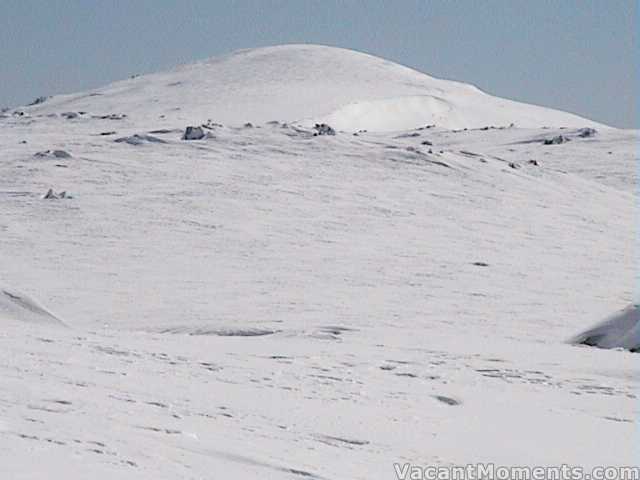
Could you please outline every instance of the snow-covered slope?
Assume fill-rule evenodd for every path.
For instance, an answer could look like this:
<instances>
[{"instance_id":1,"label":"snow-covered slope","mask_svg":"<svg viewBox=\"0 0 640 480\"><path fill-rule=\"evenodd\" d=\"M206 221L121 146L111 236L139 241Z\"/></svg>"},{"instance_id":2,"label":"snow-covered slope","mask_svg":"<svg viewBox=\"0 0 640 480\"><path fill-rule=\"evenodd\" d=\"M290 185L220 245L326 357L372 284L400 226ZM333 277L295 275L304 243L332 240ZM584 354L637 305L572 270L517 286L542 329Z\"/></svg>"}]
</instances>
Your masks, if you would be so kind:
<instances>
[{"instance_id":1,"label":"snow-covered slope","mask_svg":"<svg viewBox=\"0 0 640 480\"><path fill-rule=\"evenodd\" d=\"M181 67L169 72L140 76L80 94L58 96L27 110L35 114L66 111L85 111L95 114L126 114L156 125L175 121L203 123L208 119L228 125L240 125L246 122L263 123L272 120L288 122L328 122L336 128L347 131L395 131L431 124L446 128L474 128L486 126L553 127L581 127L598 125L594 122L567 113L493 97L468 84L437 79L403 66L366 54L344 49L311 45L287 45L239 51L228 55Z\"/></svg>"},{"instance_id":2,"label":"snow-covered slope","mask_svg":"<svg viewBox=\"0 0 640 480\"><path fill-rule=\"evenodd\" d=\"M43 308L35 301L26 295L22 293L0 288L0 322L11 321L17 321L31 323L54 325L61 326L65 324L52 314Z\"/></svg>"},{"instance_id":3,"label":"snow-covered slope","mask_svg":"<svg viewBox=\"0 0 640 480\"><path fill-rule=\"evenodd\" d=\"M631 305L597 325L578 335L573 339L573 343L599 347L602 348L622 348L634 351L640 350L640 305Z\"/></svg>"},{"instance_id":4,"label":"snow-covered slope","mask_svg":"<svg viewBox=\"0 0 640 480\"><path fill-rule=\"evenodd\" d=\"M451 130L440 127L326 136L290 119L321 118L341 109L344 118L359 116L358 107L344 106L363 90L374 111L380 104L404 121L422 108L413 99L421 85L470 93L446 95L472 118L464 99L482 95L470 87L434 80L400 66L341 50L310 47L264 49L263 75L271 69L271 85L252 80L260 49L106 87L102 95L57 97L19 113L0 116L0 280L10 295L0 296L0 316L11 307L14 320L35 304L14 290L27 292L68 324L67 330L32 322L5 321L0 336L0 479L143 479L210 478L343 480L396 478L393 462L447 466L481 462L499 465L616 465L637 463L639 354L571 345L567 340L636 299L635 228L638 132L603 128L580 130L590 123L577 119L574 128L499 128ZM345 73L325 113L309 72L320 53L327 55L318 70L342 72L346 56L376 66L375 74L354 68L355 82ZM202 118L223 119L223 126L207 125L202 140L182 141L184 126L201 124ZM284 98L295 77L301 97ZM272 59L287 51L287 70ZM179 78L201 87L168 85ZM215 75L235 82L214 85ZM289 52L317 52L310 56L290 56ZM262 122L281 117L289 124ZM404 93L389 95L390 84ZM545 122L558 113L544 111Z\"/></svg>"}]
</instances>

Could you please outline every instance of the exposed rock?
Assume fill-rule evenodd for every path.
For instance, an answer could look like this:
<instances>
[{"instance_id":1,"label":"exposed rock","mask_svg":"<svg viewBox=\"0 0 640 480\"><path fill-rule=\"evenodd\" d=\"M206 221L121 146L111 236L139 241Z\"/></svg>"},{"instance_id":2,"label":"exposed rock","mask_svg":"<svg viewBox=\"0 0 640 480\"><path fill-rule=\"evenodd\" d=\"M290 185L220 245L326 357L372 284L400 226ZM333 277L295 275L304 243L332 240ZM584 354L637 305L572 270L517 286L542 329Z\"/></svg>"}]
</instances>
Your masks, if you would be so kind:
<instances>
[{"instance_id":1,"label":"exposed rock","mask_svg":"<svg viewBox=\"0 0 640 480\"><path fill-rule=\"evenodd\" d=\"M446 396L442 395L433 395L433 399L434 398L440 402L445 404L449 406L456 406L461 404L462 403L458 400L451 397Z\"/></svg>"},{"instance_id":2,"label":"exposed rock","mask_svg":"<svg viewBox=\"0 0 640 480\"><path fill-rule=\"evenodd\" d=\"M316 131L313 136L331 135L335 135L336 133L334 129L328 125L324 123L320 123L322 124L315 124L314 129Z\"/></svg>"},{"instance_id":3,"label":"exposed rock","mask_svg":"<svg viewBox=\"0 0 640 480\"><path fill-rule=\"evenodd\" d=\"M205 132L201 126L195 127L197 126L187 126L185 131L182 137L182 140L199 140L205 138Z\"/></svg>"},{"instance_id":4,"label":"exposed rock","mask_svg":"<svg viewBox=\"0 0 640 480\"><path fill-rule=\"evenodd\" d=\"M97 119L112 120L122 120L128 117L127 116L126 114L108 114L106 115L94 115L91 117Z\"/></svg>"},{"instance_id":5,"label":"exposed rock","mask_svg":"<svg viewBox=\"0 0 640 480\"><path fill-rule=\"evenodd\" d=\"M577 136L583 138L589 138L594 136L597 134L597 130L593 128L582 128L578 130Z\"/></svg>"},{"instance_id":6,"label":"exposed rock","mask_svg":"<svg viewBox=\"0 0 640 480\"><path fill-rule=\"evenodd\" d=\"M488 267L489 265L488 263L481 261L475 261L477 262L473 262L472 265L482 267Z\"/></svg>"},{"instance_id":7,"label":"exposed rock","mask_svg":"<svg viewBox=\"0 0 640 480\"><path fill-rule=\"evenodd\" d=\"M571 140L567 137L562 135L558 135L550 139L545 139L543 142L544 145L553 145L562 144L567 142Z\"/></svg>"},{"instance_id":8,"label":"exposed rock","mask_svg":"<svg viewBox=\"0 0 640 480\"><path fill-rule=\"evenodd\" d=\"M30 103L29 102L28 106L32 106L44 103L50 97L46 96L39 96Z\"/></svg>"},{"instance_id":9,"label":"exposed rock","mask_svg":"<svg viewBox=\"0 0 640 480\"><path fill-rule=\"evenodd\" d=\"M53 150L53 152L52 153L55 158L71 158L71 153L70 155L67 151L61 150Z\"/></svg>"},{"instance_id":10,"label":"exposed rock","mask_svg":"<svg viewBox=\"0 0 640 480\"><path fill-rule=\"evenodd\" d=\"M150 135L140 134L136 134L126 137L121 137L113 141L119 143L126 143L132 145L141 145L145 143L167 143L167 142L159 138Z\"/></svg>"},{"instance_id":11,"label":"exposed rock","mask_svg":"<svg viewBox=\"0 0 640 480\"><path fill-rule=\"evenodd\" d=\"M78 113L74 112L65 112L60 115L67 119L74 119L78 117L79 115Z\"/></svg>"},{"instance_id":12,"label":"exposed rock","mask_svg":"<svg viewBox=\"0 0 640 480\"><path fill-rule=\"evenodd\" d=\"M51 199L55 200L62 199L71 199L74 198L65 191L62 191L58 193L54 193L53 189L49 189L45 195L41 198L51 200Z\"/></svg>"},{"instance_id":13,"label":"exposed rock","mask_svg":"<svg viewBox=\"0 0 640 480\"><path fill-rule=\"evenodd\" d=\"M42 158L50 157L55 158L71 158L72 156L71 154L64 150L47 150L45 151L41 151L34 154L35 157Z\"/></svg>"}]
</instances>

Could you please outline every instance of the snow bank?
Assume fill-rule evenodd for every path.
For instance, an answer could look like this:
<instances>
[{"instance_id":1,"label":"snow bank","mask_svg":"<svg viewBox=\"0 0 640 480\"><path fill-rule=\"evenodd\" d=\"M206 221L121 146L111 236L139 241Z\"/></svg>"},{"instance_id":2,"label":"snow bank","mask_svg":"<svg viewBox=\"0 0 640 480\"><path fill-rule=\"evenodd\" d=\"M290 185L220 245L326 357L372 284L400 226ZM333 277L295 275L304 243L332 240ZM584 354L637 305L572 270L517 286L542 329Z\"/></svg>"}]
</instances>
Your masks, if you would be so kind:
<instances>
[{"instance_id":1,"label":"snow bank","mask_svg":"<svg viewBox=\"0 0 640 480\"><path fill-rule=\"evenodd\" d=\"M601 323L573 338L572 343L610 349L613 348L621 348L633 351L640 351L640 305L635 304L613 315Z\"/></svg>"},{"instance_id":2,"label":"snow bank","mask_svg":"<svg viewBox=\"0 0 640 480\"><path fill-rule=\"evenodd\" d=\"M4 288L0 288L0 321L18 321L30 323L66 326L63 322L52 314L39 305L36 301L21 293Z\"/></svg>"}]
</instances>

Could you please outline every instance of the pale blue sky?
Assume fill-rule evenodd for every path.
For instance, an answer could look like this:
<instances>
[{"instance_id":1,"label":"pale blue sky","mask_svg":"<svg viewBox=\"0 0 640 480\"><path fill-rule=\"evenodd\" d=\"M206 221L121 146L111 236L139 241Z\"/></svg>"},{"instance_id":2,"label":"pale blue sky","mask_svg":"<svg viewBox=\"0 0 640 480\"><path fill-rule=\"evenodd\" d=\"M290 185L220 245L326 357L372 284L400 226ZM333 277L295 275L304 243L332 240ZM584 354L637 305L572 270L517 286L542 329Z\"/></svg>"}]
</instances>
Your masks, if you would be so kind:
<instances>
[{"instance_id":1,"label":"pale blue sky","mask_svg":"<svg viewBox=\"0 0 640 480\"><path fill-rule=\"evenodd\" d=\"M567 110L611 125L640 128L637 88L640 57L637 28L639 3L635 0L478 0L474 1L418 0L313 0L255 0L251 1L177 0L0 0L0 107L26 103L36 97L91 88L135 74L165 69L174 65L243 48L289 43L317 43L354 49L381 56L436 76L470 82L492 94Z\"/></svg>"}]
</instances>

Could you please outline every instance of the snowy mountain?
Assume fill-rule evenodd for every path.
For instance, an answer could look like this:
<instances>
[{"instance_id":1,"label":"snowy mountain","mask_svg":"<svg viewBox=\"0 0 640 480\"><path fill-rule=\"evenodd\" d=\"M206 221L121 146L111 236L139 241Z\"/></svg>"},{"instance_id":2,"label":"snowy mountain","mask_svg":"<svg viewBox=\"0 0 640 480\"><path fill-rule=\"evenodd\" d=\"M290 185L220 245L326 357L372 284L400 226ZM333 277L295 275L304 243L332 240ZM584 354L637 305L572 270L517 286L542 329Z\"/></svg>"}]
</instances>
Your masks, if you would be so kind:
<instances>
[{"instance_id":1,"label":"snowy mountain","mask_svg":"<svg viewBox=\"0 0 640 480\"><path fill-rule=\"evenodd\" d=\"M287 46L244 51L166 72L131 79L86 93L60 96L0 115L0 339L0 479L156 479L197 478L346 479L397 478L393 463L448 466L480 462L501 465L632 465L637 462L638 356L617 340L637 338L637 311L613 322L612 336L575 335L635 302L635 227L638 132L609 128L572 115L491 97L470 86L437 79L368 55L327 47ZM606 338L605 349L573 345L570 340L590 344Z\"/></svg>"},{"instance_id":2,"label":"snowy mountain","mask_svg":"<svg viewBox=\"0 0 640 480\"><path fill-rule=\"evenodd\" d=\"M228 55L181 67L169 72L140 76L81 94L59 96L27 110L33 113L52 113L64 111L89 111L96 114L122 113L123 108L137 119L159 123L192 122L201 123L211 119L222 124L239 126L246 122L263 123L274 120L307 124L324 121L341 130L398 131L431 124L450 129L508 126L512 123L521 128L599 126L594 122L567 113L490 96L469 84L437 79L409 68L366 54L344 49L311 45L287 45L238 51Z\"/></svg>"}]
</instances>

